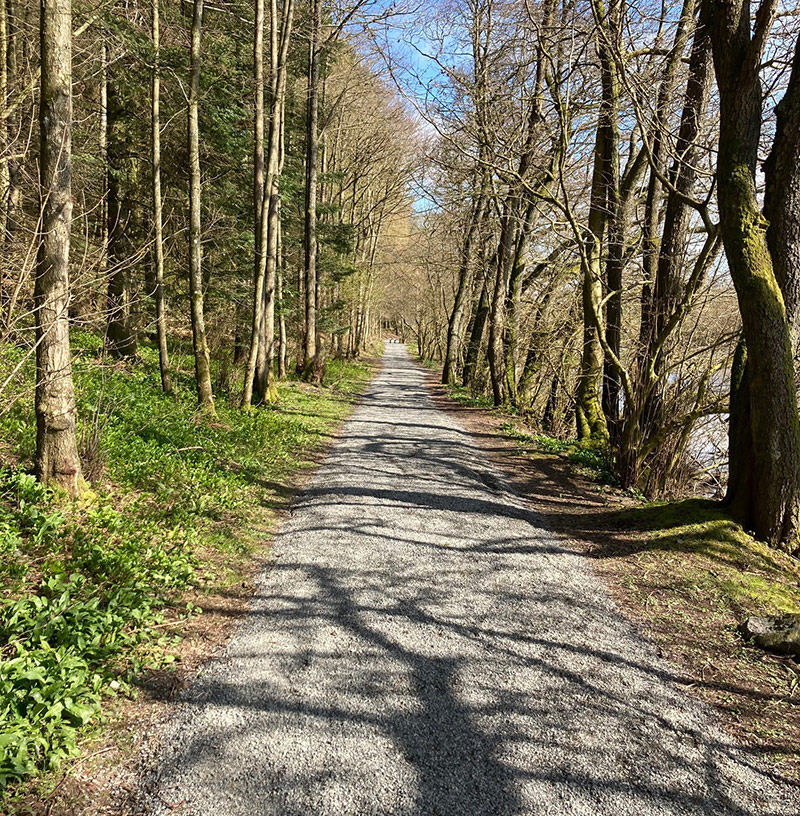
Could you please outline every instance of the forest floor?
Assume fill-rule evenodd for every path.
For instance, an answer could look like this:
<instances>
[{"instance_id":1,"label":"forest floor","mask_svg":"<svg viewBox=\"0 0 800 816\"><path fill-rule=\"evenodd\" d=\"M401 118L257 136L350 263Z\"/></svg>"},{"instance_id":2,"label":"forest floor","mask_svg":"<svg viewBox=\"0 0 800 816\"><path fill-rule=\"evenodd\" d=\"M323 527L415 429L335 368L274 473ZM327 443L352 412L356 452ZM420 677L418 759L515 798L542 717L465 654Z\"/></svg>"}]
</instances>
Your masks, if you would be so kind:
<instances>
[{"instance_id":1,"label":"forest floor","mask_svg":"<svg viewBox=\"0 0 800 816\"><path fill-rule=\"evenodd\" d=\"M147 736L171 711L176 698L206 659L225 643L250 602L256 579L268 562L273 533L328 448L374 371L374 361L330 361L322 388L293 380L280 383L278 403L246 412L235 407L236 387L227 384L221 370L216 380L217 417L197 415L190 357L173 353L174 397L161 393L156 350L143 345L138 359L127 363L109 361L97 336L76 332L73 347L83 463L93 490L74 506L41 489L29 474L33 450L32 373L25 364L12 380L0 422L0 548L0 716L0 814L63 814L118 813L114 800L135 777L132 759Z\"/></svg>"},{"instance_id":2,"label":"forest floor","mask_svg":"<svg viewBox=\"0 0 800 816\"><path fill-rule=\"evenodd\" d=\"M670 662L681 687L715 708L724 729L756 755L768 759L779 777L800 786L800 665L791 658L768 654L745 643L738 627L748 615L800 612L800 561L754 540L726 516L717 503L699 498L647 504L608 484L610 475L593 453L537 434L519 416L477 405L460 388L446 389L439 380L439 372L429 366L425 377L437 406L459 420L473 435L517 492L527 497L553 531L588 557L621 609Z\"/></svg>"},{"instance_id":3,"label":"forest floor","mask_svg":"<svg viewBox=\"0 0 800 816\"><path fill-rule=\"evenodd\" d=\"M561 487L522 500L470 429L432 403L424 374L402 346L389 344L381 370L276 537L271 562L232 640L191 684L146 756L133 811L140 814L361 816L367 813L478 816L545 813L602 816L632 813L642 816L797 814L797 791L718 728L711 711L685 692L682 674L623 616L579 547L553 530L543 517L552 499L566 508L578 498Z\"/></svg>"},{"instance_id":4,"label":"forest floor","mask_svg":"<svg viewBox=\"0 0 800 816\"><path fill-rule=\"evenodd\" d=\"M516 417L461 404L438 383L436 374L394 358L401 349L388 347L390 361L339 435L337 427L366 383L370 366L335 368L325 390L287 382L279 409L248 418L222 405L218 427L189 426L191 393L174 403L153 394L105 427L104 483L118 505L136 482L136 498L184 508L178 519L197 528L202 575L170 607L165 630L182 636L159 647L176 658L135 674L137 693L106 702L104 719L80 741L81 755L27 787L3 811L53 816L111 816L133 806L152 812L318 814L406 813L484 816L515 812L673 814L797 813L782 785L798 783L800 733L796 666L743 644L735 628L745 613L798 609L800 581L796 563L754 542L707 501L646 505L604 484L603 461L535 434ZM91 359L76 365L80 394L121 406L143 387L124 367L104 372L102 389L88 381L100 375ZM169 479L147 480L182 448L171 487L227 494L228 509L173 497ZM714 705L731 742L690 696ZM313 477L310 469L333 444L333 452ZM167 431L153 439L154 423ZM115 440L134 437L128 449ZM148 356L146 378L156 372Z\"/></svg>"}]
</instances>

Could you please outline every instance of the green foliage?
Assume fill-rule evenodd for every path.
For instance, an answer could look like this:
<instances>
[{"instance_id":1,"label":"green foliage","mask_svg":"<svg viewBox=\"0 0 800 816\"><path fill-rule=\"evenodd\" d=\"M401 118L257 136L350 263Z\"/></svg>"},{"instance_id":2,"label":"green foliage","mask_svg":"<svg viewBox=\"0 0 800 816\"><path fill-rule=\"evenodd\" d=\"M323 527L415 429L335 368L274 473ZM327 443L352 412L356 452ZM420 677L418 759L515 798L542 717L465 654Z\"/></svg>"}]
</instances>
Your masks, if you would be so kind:
<instances>
[{"instance_id":1,"label":"green foliage","mask_svg":"<svg viewBox=\"0 0 800 816\"><path fill-rule=\"evenodd\" d=\"M153 662L159 653L153 647L166 645L167 636L152 627L162 624L166 592L185 587L194 575L193 557L178 539L115 509L108 498L93 497L81 504L63 504L30 475L6 469L0 480L0 527L4 539L0 569L5 589L0 600L0 637L3 658L0 669L0 787L40 769L53 768L76 751L78 729L97 716L103 696L124 687L128 678L143 662Z\"/></svg>"},{"instance_id":2,"label":"green foliage","mask_svg":"<svg viewBox=\"0 0 800 816\"><path fill-rule=\"evenodd\" d=\"M451 398L460 404L470 407L475 407L487 409L492 409L493 405L492 400L487 396L483 394L477 394L466 388L460 385L452 385L448 387L448 392Z\"/></svg>"},{"instance_id":3,"label":"green foliage","mask_svg":"<svg viewBox=\"0 0 800 816\"><path fill-rule=\"evenodd\" d=\"M26 367L0 421L0 455L17 464L0 472L0 789L39 771L53 769L77 751L81 735L102 715L104 698L129 691L133 677L144 668L167 661L186 609L179 602L186 587L213 585L227 569L219 553L241 556L262 533L271 509L286 504L291 477L343 416L370 377L370 367L360 362L330 360L324 389L289 381L280 385L279 402L246 413L220 399L214 422L196 414L190 359L174 353L176 397L166 397L159 388L157 351L143 344L137 364L109 364L98 336L76 332L74 369L85 467L97 470L91 495L72 503L42 487L25 470L33 460L34 440L30 366ZM0 350L0 374L20 359L15 350ZM248 521L257 517L258 533L248 530Z\"/></svg>"},{"instance_id":4,"label":"green foliage","mask_svg":"<svg viewBox=\"0 0 800 816\"><path fill-rule=\"evenodd\" d=\"M530 446L541 452L563 455L585 475L601 484L612 485L618 484L607 443L595 440L561 440L542 434L533 434L520 430L513 422L507 422L501 427L505 434L524 446Z\"/></svg>"}]
</instances>

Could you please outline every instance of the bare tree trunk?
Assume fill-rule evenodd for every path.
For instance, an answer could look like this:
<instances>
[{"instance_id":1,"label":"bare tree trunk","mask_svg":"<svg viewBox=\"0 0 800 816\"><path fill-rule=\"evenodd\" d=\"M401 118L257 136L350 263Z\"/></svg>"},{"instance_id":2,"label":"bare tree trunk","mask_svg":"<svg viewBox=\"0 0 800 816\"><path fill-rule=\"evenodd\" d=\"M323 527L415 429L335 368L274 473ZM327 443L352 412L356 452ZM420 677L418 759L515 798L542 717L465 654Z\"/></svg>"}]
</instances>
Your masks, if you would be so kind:
<instances>
[{"instance_id":1,"label":"bare tree trunk","mask_svg":"<svg viewBox=\"0 0 800 816\"><path fill-rule=\"evenodd\" d=\"M602 96L596 131L590 207L584 260L582 295L584 328L581 364L576 393L576 428L579 439L608 440L608 427L602 407L601 394L604 362L600 336L601 328L597 323L596 307L602 300L602 255L603 241L609 219L609 190L614 180L613 158L618 151L618 79L611 49L616 32L615 15L619 8L616 2L608 12L601 1L593 0L593 10L598 28L597 47L600 63ZM616 208L616 200L611 203Z\"/></svg>"},{"instance_id":2,"label":"bare tree trunk","mask_svg":"<svg viewBox=\"0 0 800 816\"><path fill-rule=\"evenodd\" d=\"M460 347L462 342L462 337L465 309L473 278L475 252L487 199L486 190L487 182L485 173L482 169L480 185L475 195L469 224L461 251L458 286L448 324L447 341L442 373L442 383L454 384L456 376L456 369L462 356Z\"/></svg>"},{"instance_id":3,"label":"bare tree trunk","mask_svg":"<svg viewBox=\"0 0 800 816\"><path fill-rule=\"evenodd\" d=\"M294 5L290 0L285 0L282 18L279 22L276 0L271 0L270 19L270 121L266 151L266 174L262 165L263 187L257 223L258 265L256 271L256 297L261 296L259 315L254 314L254 331L256 318L260 318L256 353L251 345L250 363L256 362L251 371L255 376L255 389L260 401L271 402L278 397L274 380L276 290L278 273L280 233L280 198L279 181L283 167L284 110L288 67L288 52L292 33ZM246 376L244 405L249 405L247 389L252 379L249 364ZM262 132L261 162L264 163L263 137ZM255 50L261 49L261 61L263 61L263 41ZM263 89L263 70L260 83Z\"/></svg>"},{"instance_id":4,"label":"bare tree trunk","mask_svg":"<svg viewBox=\"0 0 800 816\"><path fill-rule=\"evenodd\" d=\"M462 375L462 386L467 387L472 386L478 369L478 359L480 352L482 340L489 313L489 291L490 275L485 273L471 330Z\"/></svg>"},{"instance_id":5,"label":"bare tree trunk","mask_svg":"<svg viewBox=\"0 0 800 816\"><path fill-rule=\"evenodd\" d=\"M311 0L311 28L309 42L309 65L306 122L306 168L305 191L304 247L305 296L305 325L303 341L303 373L305 378L315 380L320 379L317 362L317 293L318 289L317 272L317 239L316 235L317 205L318 119L319 65L319 39L321 24L321 0Z\"/></svg>"},{"instance_id":6,"label":"bare tree trunk","mask_svg":"<svg viewBox=\"0 0 800 816\"><path fill-rule=\"evenodd\" d=\"M592 203L590 208L582 286L583 322L583 344L580 368L576 392L576 431L579 439L608 439L608 430L601 402L601 391L603 371L603 356L597 327L592 317L595 306L602 298L601 261L602 240L607 219L605 185L607 148L606 144L607 130L599 121L596 138L592 187Z\"/></svg>"},{"instance_id":7,"label":"bare tree trunk","mask_svg":"<svg viewBox=\"0 0 800 816\"><path fill-rule=\"evenodd\" d=\"M264 0L256 0L255 7L253 51L254 73L254 142L253 175L254 252L254 290L250 345L245 373L241 406L246 409L251 405L257 370L261 367L259 358L264 356L261 342L264 318L264 266L262 262L262 208L265 191L264 178L264 49L263 45L264 23Z\"/></svg>"},{"instance_id":8,"label":"bare tree trunk","mask_svg":"<svg viewBox=\"0 0 800 816\"><path fill-rule=\"evenodd\" d=\"M107 150L108 142L108 46L104 36L100 46L100 87L98 149L103 168L108 168L108 154ZM99 227L98 234L100 249L100 264L104 269L107 264L108 236L108 173L104 171L101 182L101 200L98 212Z\"/></svg>"},{"instance_id":9,"label":"bare tree trunk","mask_svg":"<svg viewBox=\"0 0 800 816\"><path fill-rule=\"evenodd\" d=\"M130 234L134 229L135 215L129 188L136 173L135 160L130 154L130 145L126 125L129 114L121 98L119 83L120 62L107 83L106 143L107 147L107 230L108 242L106 255L108 284L107 311L107 345L111 354L117 357L134 357L137 349L137 339L131 323L131 292L130 267L133 250Z\"/></svg>"},{"instance_id":10,"label":"bare tree trunk","mask_svg":"<svg viewBox=\"0 0 800 816\"><path fill-rule=\"evenodd\" d=\"M0 112L3 116L0 120L0 150L8 154L8 124L6 120L6 109L9 87L8 78L9 74L8 67L9 29L8 10L4 0L0 0ZM8 160L4 160L0 166L0 236L4 242L7 231L8 205L10 187L9 166Z\"/></svg>"},{"instance_id":11,"label":"bare tree trunk","mask_svg":"<svg viewBox=\"0 0 800 816\"><path fill-rule=\"evenodd\" d=\"M276 288L279 331L278 350L278 375L279 379L285 378L287 373L287 335L283 288L283 258L282 235L280 207L277 222L278 234L278 267Z\"/></svg>"},{"instance_id":12,"label":"bare tree trunk","mask_svg":"<svg viewBox=\"0 0 800 816\"><path fill-rule=\"evenodd\" d=\"M68 324L70 230L72 211L71 184L71 129L72 107L71 74L71 45L72 37L71 0L42 0L40 22L41 51L40 134L40 180L42 200L41 223L34 293L37 337L35 410L37 423L36 470L39 481L61 487L71 495L77 495L84 486L76 438L76 413L71 366Z\"/></svg>"},{"instance_id":13,"label":"bare tree trunk","mask_svg":"<svg viewBox=\"0 0 800 816\"><path fill-rule=\"evenodd\" d=\"M8 187L4 203L5 209L4 221L5 225L4 243L8 243L13 237L17 228L17 214L20 203L20 163L17 158L9 157L8 164ZM6 82L7 90L15 89L17 80L17 46L19 26L17 18L17 7L14 0L6 0L6 16L7 36L6 59ZM19 118L14 114L6 115L5 120L6 134L13 133Z\"/></svg>"},{"instance_id":14,"label":"bare tree trunk","mask_svg":"<svg viewBox=\"0 0 800 816\"><path fill-rule=\"evenodd\" d=\"M764 210L769 225L767 238L776 275L784 296L787 317L792 333L793 352L797 363L800 308L800 35L795 46L792 70L787 90L776 108L776 133L772 149L764 165L766 184Z\"/></svg>"},{"instance_id":15,"label":"bare tree trunk","mask_svg":"<svg viewBox=\"0 0 800 816\"><path fill-rule=\"evenodd\" d=\"M162 211L160 125L160 17L159 0L152 0L152 38L154 54L151 101L152 105L151 116L152 138L151 144L152 156L152 203L153 209L155 284L154 295L156 311L156 328L159 353L159 365L162 388L165 393L171 394L173 390L169 370L166 328L166 315L164 289L163 209Z\"/></svg>"},{"instance_id":16,"label":"bare tree trunk","mask_svg":"<svg viewBox=\"0 0 800 816\"><path fill-rule=\"evenodd\" d=\"M199 113L200 73L203 0L193 0L193 11L191 28L190 79L188 106L188 145L190 178L189 201L190 218L189 235L189 261L191 314L197 393L199 406L210 413L214 414L214 401L211 381L210 356L205 327L202 264L201 193L201 174L199 150Z\"/></svg>"},{"instance_id":17,"label":"bare tree trunk","mask_svg":"<svg viewBox=\"0 0 800 816\"><path fill-rule=\"evenodd\" d=\"M664 142L672 100L689 29L694 18L695 0L684 0L675 36L659 86L651 149L653 168L650 173L644 213L643 236L643 255L642 259L644 282L641 299L640 343L642 349L646 349L655 332L654 323L653 304L657 262L659 255L658 228L660 222L661 192L662 185L659 175L665 169Z\"/></svg>"}]
</instances>

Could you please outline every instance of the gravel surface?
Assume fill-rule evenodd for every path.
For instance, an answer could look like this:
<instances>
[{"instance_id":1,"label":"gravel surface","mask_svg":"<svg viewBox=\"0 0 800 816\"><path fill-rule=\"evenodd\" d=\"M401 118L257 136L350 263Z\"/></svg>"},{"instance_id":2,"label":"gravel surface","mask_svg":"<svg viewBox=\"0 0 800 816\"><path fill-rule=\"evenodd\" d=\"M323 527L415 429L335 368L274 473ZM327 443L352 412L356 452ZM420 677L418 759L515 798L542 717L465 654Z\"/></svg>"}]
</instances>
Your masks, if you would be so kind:
<instances>
[{"instance_id":1,"label":"gravel surface","mask_svg":"<svg viewBox=\"0 0 800 816\"><path fill-rule=\"evenodd\" d=\"M455 420L435 408L426 393L423 376L402 345L388 344L381 371L275 542L275 564L264 576L249 613L226 651L193 683L161 738L158 758L141 783L140 812L233 816L368 816L498 816L507 814L649 816L676 814L798 814L798 800L716 726L712 713L673 684L671 668L620 614L585 561L545 529L536 513L504 487L481 450Z\"/></svg>"}]
</instances>

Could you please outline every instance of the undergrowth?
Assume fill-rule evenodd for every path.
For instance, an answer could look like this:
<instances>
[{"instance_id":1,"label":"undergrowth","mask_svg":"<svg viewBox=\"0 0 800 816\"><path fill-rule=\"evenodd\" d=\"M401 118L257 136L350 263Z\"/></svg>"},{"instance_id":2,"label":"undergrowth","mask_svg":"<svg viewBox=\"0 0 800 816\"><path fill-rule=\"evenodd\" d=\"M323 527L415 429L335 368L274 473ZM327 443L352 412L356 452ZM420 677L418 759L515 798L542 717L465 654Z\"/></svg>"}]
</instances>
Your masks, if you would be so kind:
<instances>
[{"instance_id":1,"label":"undergrowth","mask_svg":"<svg viewBox=\"0 0 800 816\"><path fill-rule=\"evenodd\" d=\"M542 452L562 455L584 475L599 483L607 485L615 485L619 483L613 468L613 463L607 446L595 443L575 440L561 440L542 434L534 434L521 430L512 422L505 422L501 427L504 433L522 445Z\"/></svg>"},{"instance_id":2,"label":"undergrowth","mask_svg":"<svg viewBox=\"0 0 800 816\"><path fill-rule=\"evenodd\" d=\"M0 542L0 803L28 776L53 769L78 751L80 741L100 720L104 702L115 695L132 693L134 677L143 669L169 662L181 616L201 611L179 601L189 587L212 587L225 569L225 551L238 555L259 542L247 522L258 511L261 522L289 499L291 478L328 436L370 378L370 366L360 362L328 361L325 387L316 388L292 381L280 384L277 404L244 412L219 398L214 421L196 414L190 358L174 355L176 394L172 398L160 392L156 350L144 346L133 364L114 363L104 356L100 337L76 332L74 369L84 467L93 484L87 495L73 503L38 484L31 474L35 440L30 362L25 362L11 381L0 421ZM22 357L15 348L0 350L0 372L4 380Z\"/></svg>"}]
</instances>

